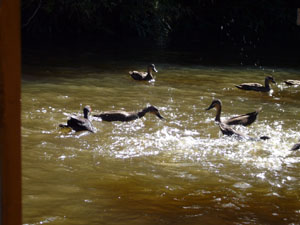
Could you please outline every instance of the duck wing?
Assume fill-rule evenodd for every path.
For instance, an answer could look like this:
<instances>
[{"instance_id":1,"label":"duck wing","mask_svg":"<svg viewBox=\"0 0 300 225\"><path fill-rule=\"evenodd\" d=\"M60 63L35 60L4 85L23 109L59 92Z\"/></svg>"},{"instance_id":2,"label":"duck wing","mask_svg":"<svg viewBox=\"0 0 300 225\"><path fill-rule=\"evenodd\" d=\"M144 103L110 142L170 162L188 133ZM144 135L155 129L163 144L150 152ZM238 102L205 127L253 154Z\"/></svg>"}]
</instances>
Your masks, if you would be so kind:
<instances>
[{"instance_id":1,"label":"duck wing","mask_svg":"<svg viewBox=\"0 0 300 225\"><path fill-rule=\"evenodd\" d=\"M261 110L263 108L259 108L259 109L253 112L252 112L245 114L233 117L223 122L224 123L227 125L240 125L247 126L253 123L256 119L258 114Z\"/></svg>"},{"instance_id":2,"label":"duck wing","mask_svg":"<svg viewBox=\"0 0 300 225\"><path fill-rule=\"evenodd\" d=\"M147 72L132 71L129 72L129 73L133 79L138 80L144 80L146 78L147 74Z\"/></svg>"},{"instance_id":3,"label":"duck wing","mask_svg":"<svg viewBox=\"0 0 300 225\"><path fill-rule=\"evenodd\" d=\"M263 88L265 87L261 84L257 83L243 83L239 85L236 85L237 88L247 90L258 90L262 88Z\"/></svg>"},{"instance_id":4,"label":"duck wing","mask_svg":"<svg viewBox=\"0 0 300 225\"><path fill-rule=\"evenodd\" d=\"M82 131L86 130L91 132L94 133L94 130L92 124L88 119L75 117L72 116L67 122L67 125L76 131Z\"/></svg>"}]
</instances>

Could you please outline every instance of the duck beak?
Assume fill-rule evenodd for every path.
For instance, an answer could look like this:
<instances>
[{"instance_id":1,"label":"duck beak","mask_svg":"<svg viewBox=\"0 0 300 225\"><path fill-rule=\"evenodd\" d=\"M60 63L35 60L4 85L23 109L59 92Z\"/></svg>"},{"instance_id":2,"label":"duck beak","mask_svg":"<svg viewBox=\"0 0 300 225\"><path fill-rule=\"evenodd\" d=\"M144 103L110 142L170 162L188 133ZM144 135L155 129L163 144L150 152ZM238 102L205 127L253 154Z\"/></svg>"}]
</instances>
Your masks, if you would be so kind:
<instances>
[{"instance_id":1,"label":"duck beak","mask_svg":"<svg viewBox=\"0 0 300 225\"><path fill-rule=\"evenodd\" d=\"M154 66L153 71L157 73L158 71Z\"/></svg>"},{"instance_id":2,"label":"duck beak","mask_svg":"<svg viewBox=\"0 0 300 225\"><path fill-rule=\"evenodd\" d=\"M214 108L214 104L212 104L207 108L204 110L209 110L213 108Z\"/></svg>"},{"instance_id":3,"label":"duck beak","mask_svg":"<svg viewBox=\"0 0 300 225\"><path fill-rule=\"evenodd\" d=\"M161 116L159 112L154 112L154 113L159 119L164 120L164 117Z\"/></svg>"}]
</instances>

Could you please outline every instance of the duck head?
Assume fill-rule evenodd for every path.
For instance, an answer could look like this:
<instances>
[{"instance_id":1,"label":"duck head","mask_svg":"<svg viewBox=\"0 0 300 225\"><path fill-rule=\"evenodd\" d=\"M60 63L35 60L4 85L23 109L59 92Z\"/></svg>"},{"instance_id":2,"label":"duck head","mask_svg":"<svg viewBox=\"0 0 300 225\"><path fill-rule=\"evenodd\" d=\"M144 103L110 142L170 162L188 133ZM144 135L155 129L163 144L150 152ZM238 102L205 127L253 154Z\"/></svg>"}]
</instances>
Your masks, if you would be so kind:
<instances>
[{"instance_id":1,"label":"duck head","mask_svg":"<svg viewBox=\"0 0 300 225\"><path fill-rule=\"evenodd\" d=\"M150 106L146 108L146 112L149 112L155 115L160 119L164 119L160 114L158 110L155 106Z\"/></svg>"},{"instance_id":2,"label":"duck head","mask_svg":"<svg viewBox=\"0 0 300 225\"><path fill-rule=\"evenodd\" d=\"M270 81L271 81L271 82L276 84L276 82L272 76L268 76L264 79Z\"/></svg>"},{"instance_id":3,"label":"duck head","mask_svg":"<svg viewBox=\"0 0 300 225\"><path fill-rule=\"evenodd\" d=\"M84 118L88 119L88 114L92 111L90 106L88 105L86 105L83 110L84 116Z\"/></svg>"},{"instance_id":4,"label":"duck head","mask_svg":"<svg viewBox=\"0 0 300 225\"><path fill-rule=\"evenodd\" d=\"M155 66L156 65L152 64L148 66L148 70L149 69L157 73L158 71Z\"/></svg>"},{"instance_id":5,"label":"duck head","mask_svg":"<svg viewBox=\"0 0 300 225\"><path fill-rule=\"evenodd\" d=\"M218 109L220 108L222 104L221 100L217 99L216 99L212 101L211 105L207 108L205 109L208 110L209 110L215 107Z\"/></svg>"}]
</instances>

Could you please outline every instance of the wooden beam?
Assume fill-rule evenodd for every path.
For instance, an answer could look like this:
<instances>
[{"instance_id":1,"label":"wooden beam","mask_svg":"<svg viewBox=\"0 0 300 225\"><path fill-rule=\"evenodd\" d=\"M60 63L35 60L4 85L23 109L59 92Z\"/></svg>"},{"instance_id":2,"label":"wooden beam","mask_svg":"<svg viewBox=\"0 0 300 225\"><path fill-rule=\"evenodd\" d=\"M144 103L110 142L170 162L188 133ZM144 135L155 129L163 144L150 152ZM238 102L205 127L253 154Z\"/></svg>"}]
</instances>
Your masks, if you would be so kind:
<instances>
[{"instance_id":1,"label":"wooden beam","mask_svg":"<svg viewBox=\"0 0 300 225\"><path fill-rule=\"evenodd\" d=\"M1 205L1 224L6 225L18 225L22 224L21 205L21 142L20 99L21 65L20 8L20 0L0 0L0 151Z\"/></svg>"},{"instance_id":2,"label":"wooden beam","mask_svg":"<svg viewBox=\"0 0 300 225\"><path fill-rule=\"evenodd\" d=\"M297 11L297 18L296 23L299 27L300 25L300 8L298 8Z\"/></svg>"}]
</instances>

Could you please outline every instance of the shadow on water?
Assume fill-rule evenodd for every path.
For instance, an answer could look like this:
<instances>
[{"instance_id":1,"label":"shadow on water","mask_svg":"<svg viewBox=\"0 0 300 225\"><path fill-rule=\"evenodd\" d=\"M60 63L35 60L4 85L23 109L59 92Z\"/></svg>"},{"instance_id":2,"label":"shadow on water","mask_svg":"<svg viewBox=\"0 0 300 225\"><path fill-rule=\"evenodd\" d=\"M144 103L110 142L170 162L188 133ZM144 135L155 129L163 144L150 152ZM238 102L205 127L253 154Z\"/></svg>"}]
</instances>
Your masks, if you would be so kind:
<instances>
[{"instance_id":1,"label":"shadow on water","mask_svg":"<svg viewBox=\"0 0 300 225\"><path fill-rule=\"evenodd\" d=\"M34 49L24 51L23 57L22 100L23 188L23 224L220 224L247 223L252 224L297 223L300 217L299 206L299 152L290 152L290 147L299 139L300 105L300 88L285 86L283 79L300 79L300 70L296 67L288 68L283 65L253 66L241 66L238 60L228 66L214 64L208 66L211 55L206 57L205 53L172 50L117 48L111 49L94 47L92 51L81 49L50 49L43 53ZM94 114L110 110L138 111L151 104L158 108L167 121L162 121L150 114L138 120L126 123L92 121L98 133L68 133L58 128L58 124L66 122L67 118L63 113L82 114L82 108L87 104L91 106ZM204 111L215 97L223 101L222 119L249 112L259 108L263 108L257 121L249 127L235 127L248 136L270 136L271 140L259 141L242 140L223 136L214 122L215 110ZM245 92L233 86L245 82L263 82L265 76L272 74L278 85L272 85L272 93ZM131 80L128 70L145 70L148 63L154 63L159 71L154 82L139 82Z\"/></svg>"}]
</instances>

